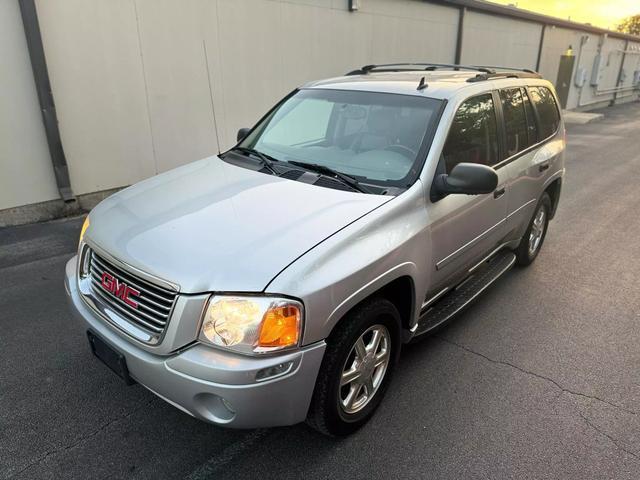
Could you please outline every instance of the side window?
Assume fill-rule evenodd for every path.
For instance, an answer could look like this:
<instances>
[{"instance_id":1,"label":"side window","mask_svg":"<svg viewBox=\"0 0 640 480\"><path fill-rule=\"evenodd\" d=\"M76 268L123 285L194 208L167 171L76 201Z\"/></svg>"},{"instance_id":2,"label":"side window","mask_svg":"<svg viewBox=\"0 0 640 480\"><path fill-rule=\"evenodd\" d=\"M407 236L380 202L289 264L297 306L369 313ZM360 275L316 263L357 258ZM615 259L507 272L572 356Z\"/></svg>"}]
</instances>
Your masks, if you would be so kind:
<instances>
[{"instance_id":1,"label":"side window","mask_svg":"<svg viewBox=\"0 0 640 480\"><path fill-rule=\"evenodd\" d=\"M529 90L531 94L531 100L538 113L540 121L540 140L544 139L555 133L559 124L559 115L558 108L552 93L547 87L530 87Z\"/></svg>"},{"instance_id":2,"label":"side window","mask_svg":"<svg viewBox=\"0 0 640 480\"><path fill-rule=\"evenodd\" d=\"M538 130L532 106L528 95L525 89L522 89L522 91L524 102L526 117L527 120L529 144L532 145L538 142Z\"/></svg>"},{"instance_id":3,"label":"side window","mask_svg":"<svg viewBox=\"0 0 640 480\"><path fill-rule=\"evenodd\" d=\"M527 124L522 93L518 87L513 89L506 89L499 92L503 108L506 138L506 143L507 149L506 156L510 157L527 148L529 144L527 128Z\"/></svg>"},{"instance_id":4,"label":"side window","mask_svg":"<svg viewBox=\"0 0 640 480\"><path fill-rule=\"evenodd\" d=\"M455 115L443 150L443 155L447 174L460 162L477 163L491 166L498 163L498 150L497 125L492 95L488 93L471 98L462 103Z\"/></svg>"}]
</instances>

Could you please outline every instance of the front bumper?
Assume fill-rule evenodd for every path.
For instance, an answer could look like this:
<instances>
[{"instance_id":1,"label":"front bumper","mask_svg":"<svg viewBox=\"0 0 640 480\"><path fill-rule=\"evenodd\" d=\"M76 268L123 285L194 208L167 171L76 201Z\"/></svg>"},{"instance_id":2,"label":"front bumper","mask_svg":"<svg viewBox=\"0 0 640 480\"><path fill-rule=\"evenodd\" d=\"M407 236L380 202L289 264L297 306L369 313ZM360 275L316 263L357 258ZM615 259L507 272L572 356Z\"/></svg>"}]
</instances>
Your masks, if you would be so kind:
<instances>
[{"instance_id":1,"label":"front bumper","mask_svg":"<svg viewBox=\"0 0 640 480\"><path fill-rule=\"evenodd\" d=\"M274 356L248 357L216 349L197 343L177 352L167 355L157 355L141 348L105 322L83 302L78 291L76 277L76 256L66 264L65 287L72 312L82 323L84 328L98 335L126 358L129 373L135 380L172 405L201 420L234 428L251 428L290 425L303 421L306 417L318 372L326 346L323 341L295 351ZM291 361L292 366L287 374L256 382L256 372Z\"/></svg>"}]
</instances>

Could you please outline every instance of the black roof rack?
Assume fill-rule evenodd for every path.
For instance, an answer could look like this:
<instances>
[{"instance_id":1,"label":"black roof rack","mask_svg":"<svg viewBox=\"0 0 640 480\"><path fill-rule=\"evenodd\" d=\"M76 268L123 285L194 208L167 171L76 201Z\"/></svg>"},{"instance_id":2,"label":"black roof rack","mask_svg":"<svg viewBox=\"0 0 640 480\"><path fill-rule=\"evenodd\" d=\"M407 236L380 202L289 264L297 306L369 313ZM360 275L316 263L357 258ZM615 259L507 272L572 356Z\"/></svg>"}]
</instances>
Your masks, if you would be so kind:
<instances>
[{"instance_id":1,"label":"black roof rack","mask_svg":"<svg viewBox=\"0 0 640 480\"><path fill-rule=\"evenodd\" d=\"M438 69L444 69L474 71L480 72L466 81L470 82L476 82L502 78L543 78L540 74L530 69L498 66L470 65L449 64L435 63L395 63L391 64L367 65L347 73L346 76L357 75L365 75L371 72L391 72L414 71L434 71Z\"/></svg>"},{"instance_id":2,"label":"black roof rack","mask_svg":"<svg viewBox=\"0 0 640 480\"><path fill-rule=\"evenodd\" d=\"M508 78L532 78L539 79L543 78L540 74L530 71L508 71L504 72L497 72L486 74L479 74L473 77L468 78L466 82L475 82L486 81L495 79Z\"/></svg>"},{"instance_id":3,"label":"black roof rack","mask_svg":"<svg viewBox=\"0 0 640 480\"><path fill-rule=\"evenodd\" d=\"M512 71L530 73L539 73L535 71L530 69L500 66L493 66L481 65L477 67L481 67L494 70L496 71L501 70Z\"/></svg>"},{"instance_id":4,"label":"black roof rack","mask_svg":"<svg viewBox=\"0 0 640 480\"><path fill-rule=\"evenodd\" d=\"M374 71L383 72L419 71L432 71L437 69L446 68L454 70L466 70L482 72L488 74L496 72L489 67L452 64L430 63L394 63L390 64L367 65L347 73L346 76L355 75L364 75Z\"/></svg>"}]
</instances>

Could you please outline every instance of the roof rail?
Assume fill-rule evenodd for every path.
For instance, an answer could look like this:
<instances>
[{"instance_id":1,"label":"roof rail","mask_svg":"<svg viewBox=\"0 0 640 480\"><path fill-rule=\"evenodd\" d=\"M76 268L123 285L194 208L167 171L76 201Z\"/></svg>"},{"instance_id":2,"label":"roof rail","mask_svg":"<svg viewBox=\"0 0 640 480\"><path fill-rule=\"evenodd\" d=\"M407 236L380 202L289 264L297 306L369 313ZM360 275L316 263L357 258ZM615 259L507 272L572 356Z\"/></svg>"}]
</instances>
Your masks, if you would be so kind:
<instances>
[{"instance_id":1,"label":"roof rail","mask_svg":"<svg viewBox=\"0 0 640 480\"><path fill-rule=\"evenodd\" d=\"M374 71L390 72L413 71L431 71L443 68L448 68L454 70L465 70L476 71L488 74L496 73L491 67L467 65L431 63L393 63L391 64L369 65L364 66L359 69L348 72L345 76L358 75L364 75Z\"/></svg>"},{"instance_id":2,"label":"roof rail","mask_svg":"<svg viewBox=\"0 0 640 480\"><path fill-rule=\"evenodd\" d=\"M453 70L465 70L479 72L478 74L467 79L467 82L482 82L502 78L542 78L542 75L535 71L527 68L501 67L490 65L459 65L452 63L388 63L377 65L368 65L352 71L346 74L347 76L352 75L366 75L371 72L427 72L445 68Z\"/></svg>"},{"instance_id":3,"label":"roof rail","mask_svg":"<svg viewBox=\"0 0 640 480\"><path fill-rule=\"evenodd\" d=\"M466 80L469 82L476 82L502 78L543 78L540 74L533 70L524 68L520 68L497 66L475 65L444 64L438 63L394 63L392 64L367 65L347 73L346 76L357 75L365 75L371 72L390 72L413 71L432 71L445 68L455 70L476 71L480 73Z\"/></svg>"},{"instance_id":4,"label":"roof rail","mask_svg":"<svg viewBox=\"0 0 640 480\"><path fill-rule=\"evenodd\" d=\"M519 71L529 73L539 73L534 70L529 69L525 68L505 67L506 66L494 66L480 65L477 67L481 67L498 71L498 70L515 71Z\"/></svg>"},{"instance_id":5,"label":"roof rail","mask_svg":"<svg viewBox=\"0 0 640 480\"><path fill-rule=\"evenodd\" d=\"M467 79L467 82L477 82L503 78L534 78L539 79L543 78L540 74L535 72L529 71L508 71L504 72L500 72L486 73L476 75Z\"/></svg>"}]
</instances>

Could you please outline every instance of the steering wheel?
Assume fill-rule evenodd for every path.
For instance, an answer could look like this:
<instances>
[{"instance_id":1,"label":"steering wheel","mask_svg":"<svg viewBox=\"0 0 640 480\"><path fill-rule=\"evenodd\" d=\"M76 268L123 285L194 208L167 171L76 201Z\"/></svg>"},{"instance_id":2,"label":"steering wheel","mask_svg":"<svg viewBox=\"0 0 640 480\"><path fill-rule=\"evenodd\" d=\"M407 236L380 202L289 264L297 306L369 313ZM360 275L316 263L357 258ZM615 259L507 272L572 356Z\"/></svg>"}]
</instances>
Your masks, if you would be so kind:
<instances>
[{"instance_id":1,"label":"steering wheel","mask_svg":"<svg viewBox=\"0 0 640 480\"><path fill-rule=\"evenodd\" d=\"M387 146L382 150L396 151L396 152L408 157L412 159L416 157L417 156L417 152L410 148L404 145L398 144L392 144Z\"/></svg>"}]
</instances>

